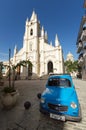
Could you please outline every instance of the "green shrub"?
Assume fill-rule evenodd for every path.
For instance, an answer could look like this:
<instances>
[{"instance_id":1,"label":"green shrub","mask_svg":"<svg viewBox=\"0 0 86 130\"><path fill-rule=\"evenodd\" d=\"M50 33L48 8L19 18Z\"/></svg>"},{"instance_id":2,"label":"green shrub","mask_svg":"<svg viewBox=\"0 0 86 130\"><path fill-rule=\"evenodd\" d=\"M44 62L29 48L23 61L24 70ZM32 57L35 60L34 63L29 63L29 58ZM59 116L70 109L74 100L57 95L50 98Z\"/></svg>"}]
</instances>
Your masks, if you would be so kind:
<instances>
[{"instance_id":1,"label":"green shrub","mask_svg":"<svg viewBox=\"0 0 86 130\"><path fill-rule=\"evenodd\" d=\"M2 92L7 93L11 93L17 91L13 88L15 87L4 87L2 91Z\"/></svg>"}]
</instances>

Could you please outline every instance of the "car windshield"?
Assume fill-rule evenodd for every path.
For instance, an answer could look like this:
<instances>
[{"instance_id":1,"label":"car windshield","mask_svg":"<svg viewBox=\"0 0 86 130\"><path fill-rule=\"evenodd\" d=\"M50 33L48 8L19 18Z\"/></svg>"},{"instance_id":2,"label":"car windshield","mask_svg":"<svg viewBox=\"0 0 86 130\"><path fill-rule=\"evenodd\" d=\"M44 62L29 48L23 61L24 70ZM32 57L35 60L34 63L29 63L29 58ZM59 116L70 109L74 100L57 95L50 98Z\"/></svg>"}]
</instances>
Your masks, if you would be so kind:
<instances>
[{"instance_id":1,"label":"car windshield","mask_svg":"<svg viewBox=\"0 0 86 130\"><path fill-rule=\"evenodd\" d=\"M71 87L71 83L70 80L62 78L50 78L48 81L48 86L54 86L61 87L59 86L66 87Z\"/></svg>"}]
</instances>

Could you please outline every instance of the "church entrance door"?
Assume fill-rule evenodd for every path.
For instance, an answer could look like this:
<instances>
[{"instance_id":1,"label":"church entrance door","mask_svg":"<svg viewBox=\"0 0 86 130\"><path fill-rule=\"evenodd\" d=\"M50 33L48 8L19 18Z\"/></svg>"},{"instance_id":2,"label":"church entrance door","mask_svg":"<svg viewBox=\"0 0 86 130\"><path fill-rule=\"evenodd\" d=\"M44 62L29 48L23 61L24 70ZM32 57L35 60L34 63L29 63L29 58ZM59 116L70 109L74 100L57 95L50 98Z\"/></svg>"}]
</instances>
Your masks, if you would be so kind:
<instances>
[{"instance_id":1,"label":"church entrance door","mask_svg":"<svg viewBox=\"0 0 86 130\"><path fill-rule=\"evenodd\" d=\"M53 72L53 65L52 61L49 61L48 64L48 74L52 72Z\"/></svg>"}]
</instances>

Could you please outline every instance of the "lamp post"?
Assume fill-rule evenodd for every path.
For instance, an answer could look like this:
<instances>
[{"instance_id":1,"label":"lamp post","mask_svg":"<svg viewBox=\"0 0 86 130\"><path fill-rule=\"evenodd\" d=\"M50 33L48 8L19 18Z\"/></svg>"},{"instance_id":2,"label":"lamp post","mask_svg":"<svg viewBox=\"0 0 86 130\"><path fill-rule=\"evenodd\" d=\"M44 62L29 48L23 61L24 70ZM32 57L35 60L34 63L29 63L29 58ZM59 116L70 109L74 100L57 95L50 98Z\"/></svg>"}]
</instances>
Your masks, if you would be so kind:
<instances>
[{"instance_id":1,"label":"lamp post","mask_svg":"<svg viewBox=\"0 0 86 130\"><path fill-rule=\"evenodd\" d=\"M9 87L11 87L11 82L10 73L11 73L10 70L11 72L10 67L10 59L11 53L11 49L9 47Z\"/></svg>"}]
</instances>

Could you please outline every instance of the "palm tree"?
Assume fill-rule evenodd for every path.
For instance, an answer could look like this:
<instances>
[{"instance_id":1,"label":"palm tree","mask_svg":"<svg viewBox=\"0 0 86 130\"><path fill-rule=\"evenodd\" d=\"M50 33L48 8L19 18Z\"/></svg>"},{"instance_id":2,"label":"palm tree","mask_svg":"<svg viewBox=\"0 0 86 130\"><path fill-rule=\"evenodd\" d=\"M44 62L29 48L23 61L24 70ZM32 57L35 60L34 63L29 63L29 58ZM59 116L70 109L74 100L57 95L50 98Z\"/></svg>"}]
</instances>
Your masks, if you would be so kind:
<instances>
[{"instance_id":1,"label":"palm tree","mask_svg":"<svg viewBox=\"0 0 86 130\"><path fill-rule=\"evenodd\" d=\"M65 61L64 66L65 64L65 68L67 72L68 73L72 73L74 71L78 71L78 61L75 61L73 62L69 60L70 61Z\"/></svg>"},{"instance_id":2,"label":"palm tree","mask_svg":"<svg viewBox=\"0 0 86 130\"><path fill-rule=\"evenodd\" d=\"M12 85L14 88L15 75L15 70L19 67L20 69L21 66L26 67L28 64L28 68L32 68L32 63L28 60L24 60L22 61L21 61L15 65L12 66L13 74L13 81ZM29 75L28 73L28 76L32 76L30 75L32 74ZM31 74L31 70L30 72Z\"/></svg>"},{"instance_id":3,"label":"palm tree","mask_svg":"<svg viewBox=\"0 0 86 130\"><path fill-rule=\"evenodd\" d=\"M28 60L26 60L26 65L28 65L28 79L32 74L32 68L33 64Z\"/></svg>"}]
</instances>

